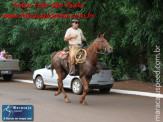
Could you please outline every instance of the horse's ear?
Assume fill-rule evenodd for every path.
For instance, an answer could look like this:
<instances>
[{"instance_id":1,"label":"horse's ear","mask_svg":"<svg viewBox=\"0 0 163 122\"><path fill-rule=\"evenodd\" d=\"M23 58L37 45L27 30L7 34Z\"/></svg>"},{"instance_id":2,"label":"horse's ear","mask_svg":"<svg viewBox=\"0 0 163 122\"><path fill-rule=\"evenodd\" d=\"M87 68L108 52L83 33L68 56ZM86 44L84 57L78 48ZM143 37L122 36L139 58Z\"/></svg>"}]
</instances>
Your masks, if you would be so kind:
<instances>
[{"instance_id":1,"label":"horse's ear","mask_svg":"<svg viewBox=\"0 0 163 122\"><path fill-rule=\"evenodd\" d=\"M97 37L100 38L101 36L101 34L100 31Z\"/></svg>"},{"instance_id":2,"label":"horse's ear","mask_svg":"<svg viewBox=\"0 0 163 122\"><path fill-rule=\"evenodd\" d=\"M105 33L105 32L100 36L104 37Z\"/></svg>"}]
</instances>

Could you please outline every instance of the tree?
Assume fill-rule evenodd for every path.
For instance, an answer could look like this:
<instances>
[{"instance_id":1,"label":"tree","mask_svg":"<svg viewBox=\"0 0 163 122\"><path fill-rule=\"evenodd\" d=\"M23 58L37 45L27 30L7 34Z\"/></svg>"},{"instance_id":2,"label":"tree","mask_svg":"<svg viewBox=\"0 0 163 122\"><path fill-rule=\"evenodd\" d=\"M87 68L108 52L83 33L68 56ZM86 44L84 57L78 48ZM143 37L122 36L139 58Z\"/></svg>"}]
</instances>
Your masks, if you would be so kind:
<instances>
[{"instance_id":1,"label":"tree","mask_svg":"<svg viewBox=\"0 0 163 122\"><path fill-rule=\"evenodd\" d=\"M108 64L110 68L114 69L114 78L117 80L123 80L133 78L137 78L147 80L154 78L153 75L154 68L150 65L154 63L153 51L156 45L160 45L161 51L163 44L162 38L163 34L163 14L162 16L163 9L161 6L163 2L160 0L113 0L101 0L97 1L89 0L78 0L70 2L74 4L82 3L84 4L84 8L64 8L66 7L58 8L36 8L32 7L28 8L20 8L12 7L15 1L19 3L24 2L30 4L35 4L36 1L30 0L26 0L22 1L18 0L13 1L9 0L4 0L0 2L0 34L0 48L6 48L8 52L12 54L14 58L17 58L21 60L21 66L22 70L32 70L43 67L50 63L50 57L52 52L62 50L68 43L63 41L65 32L71 25L71 18L65 19L58 18L52 19L32 19L20 18L16 19L12 18L4 19L3 16L5 14L19 14L23 13L38 14L49 14L47 13L65 14L69 12L69 15L76 14L83 14L87 15L89 12L95 16L92 18L80 18L81 23L79 28L82 28L84 34L87 39L87 43L91 43L96 37L99 32L105 32L105 37L114 48L114 53L110 55L106 56L101 56L101 59L105 60ZM70 1L60 0L38 0L39 4L45 2L48 4L52 4L52 2L58 2L64 5ZM147 69L144 73L140 71L139 66L141 63L145 64Z\"/></svg>"}]
</instances>

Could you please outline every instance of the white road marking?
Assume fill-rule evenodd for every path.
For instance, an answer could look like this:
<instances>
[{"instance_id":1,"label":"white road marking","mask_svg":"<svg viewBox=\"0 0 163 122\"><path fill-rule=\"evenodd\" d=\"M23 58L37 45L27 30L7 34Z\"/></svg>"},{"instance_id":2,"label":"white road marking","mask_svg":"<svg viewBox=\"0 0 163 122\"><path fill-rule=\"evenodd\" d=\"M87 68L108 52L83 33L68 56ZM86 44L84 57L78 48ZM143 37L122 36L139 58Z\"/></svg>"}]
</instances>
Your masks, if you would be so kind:
<instances>
[{"instance_id":1,"label":"white road marking","mask_svg":"<svg viewBox=\"0 0 163 122\"><path fill-rule=\"evenodd\" d=\"M111 91L110 92L123 94L136 95L150 97L154 97L163 98L163 94L152 93L148 92L135 91L125 90L115 89L111 89ZM15 79L12 80L15 81L27 83L33 83L33 81L31 80Z\"/></svg>"},{"instance_id":2,"label":"white road marking","mask_svg":"<svg viewBox=\"0 0 163 122\"><path fill-rule=\"evenodd\" d=\"M33 81L32 80L28 80L18 79L12 79L12 81L15 81L27 83L33 83Z\"/></svg>"},{"instance_id":3,"label":"white road marking","mask_svg":"<svg viewBox=\"0 0 163 122\"><path fill-rule=\"evenodd\" d=\"M137 95L141 96L152 97L163 98L163 94L152 93L148 92L135 91L125 90L115 89L111 89L111 91L110 92L124 94Z\"/></svg>"}]
</instances>

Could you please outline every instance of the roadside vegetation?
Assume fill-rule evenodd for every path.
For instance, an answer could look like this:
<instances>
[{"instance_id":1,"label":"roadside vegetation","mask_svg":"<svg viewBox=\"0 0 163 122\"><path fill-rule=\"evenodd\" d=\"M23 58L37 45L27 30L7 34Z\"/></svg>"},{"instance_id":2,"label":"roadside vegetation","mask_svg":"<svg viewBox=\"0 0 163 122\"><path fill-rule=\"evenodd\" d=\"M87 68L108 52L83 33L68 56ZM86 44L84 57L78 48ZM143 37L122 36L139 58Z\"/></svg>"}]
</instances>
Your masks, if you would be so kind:
<instances>
[{"instance_id":1,"label":"roadside vegetation","mask_svg":"<svg viewBox=\"0 0 163 122\"><path fill-rule=\"evenodd\" d=\"M44 19L8 18L3 18L3 14L17 14L26 13L35 14L56 13L65 14L68 12L71 14L77 14L84 15L90 13L94 15L93 18L80 18L80 26L87 40L86 47L90 43L95 40L99 32L104 33L105 31L105 37L114 48L114 53L106 56L102 55L101 54L100 59L106 61L108 65L114 72L114 76L115 80L119 80L138 79L146 81L155 82L155 55L154 51L156 47L156 45L160 46L160 50L163 50L163 4L163 0L100 0L96 1L92 0L76 0L71 3L78 3L79 1L84 4L84 8L31 8L19 8L13 7L14 1L20 2L23 0L0 0L0 49L4 48L17 59L21 59L21 70L23 71L36 69L41 68L50 63L50 57L52 52L61 50L69 44L64 41L64 35L66 31L71 25L71 19L60 18L58 19ZM49 4L57 0L36 0L41 3L45 2ZM34 4L36 1L34 0L28 0L28 3ZM145 66L146 70L142 71L140 65ZM64 4L68 1L62 0L57 1ZM163 67L163 63L160 59L161 67ZM162 52L160 57L163 57L163 53Z\"/></svg>"}]
</instances>

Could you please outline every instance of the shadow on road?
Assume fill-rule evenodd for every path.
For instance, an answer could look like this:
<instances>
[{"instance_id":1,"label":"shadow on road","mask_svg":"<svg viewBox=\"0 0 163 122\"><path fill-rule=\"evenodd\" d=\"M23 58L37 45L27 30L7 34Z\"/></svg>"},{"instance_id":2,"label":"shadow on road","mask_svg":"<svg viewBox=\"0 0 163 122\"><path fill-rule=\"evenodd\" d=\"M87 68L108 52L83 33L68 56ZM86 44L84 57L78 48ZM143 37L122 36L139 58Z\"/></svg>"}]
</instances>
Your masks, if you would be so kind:
<instances>
[{"instance_id":1,"label":"shadow on road","mask_svg":"<svg viewBox=\"0 0 163 122\"><path fill-rule=\"evenodd\" d=\"M5 81L2 79L0 79L0 83L12 83L16 81L11 81L13 80L9 81Z\"/></svg>"},{"instance_id":2,"label":"shadow on road","mask_svg":"<svg viewBox=\"0 0 163 122\"><path fill-rule=\"evenodd\" d=\"M102 93L98 91L100 90L90 90L88 94L86 95L111 95L112 94L113 95L115 93L109 93L111 92L107 93ZM48 91L54 91L55 92L59 89L55 87L48 87L44 89ZM73 93L71 89L64 89L66 93L74 94Z\"/></svg>"}]
</instances>

